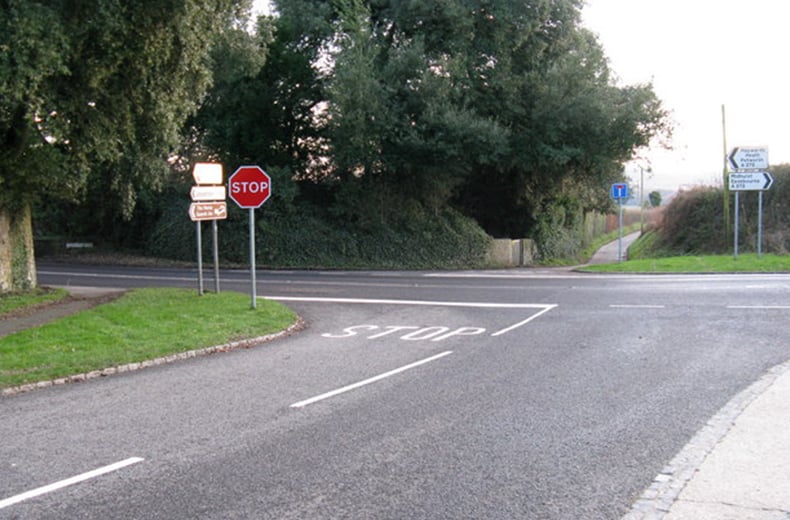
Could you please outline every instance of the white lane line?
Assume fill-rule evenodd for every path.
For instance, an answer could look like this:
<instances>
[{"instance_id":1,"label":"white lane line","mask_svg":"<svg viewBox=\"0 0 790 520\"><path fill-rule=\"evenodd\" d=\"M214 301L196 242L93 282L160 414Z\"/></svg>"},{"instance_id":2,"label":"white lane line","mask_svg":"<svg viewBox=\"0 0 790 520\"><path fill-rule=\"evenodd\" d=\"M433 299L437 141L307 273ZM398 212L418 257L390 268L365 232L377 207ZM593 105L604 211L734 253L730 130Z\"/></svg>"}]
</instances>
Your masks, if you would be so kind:
<instances>
[{"instance_id":1,"label":"white lane line","mask_svg":"<svg viewBox=\"0 0 790 520\"><path fill-rule=\"evenodd\" d=\"M548 279L576 279L590 276L590 273L570 273L564 274L552 273L544 271L536 271L538 272L520 273L434 273L429 273L422 275L427 278L472 279L533 279L537 278Z\"/></svg>"},{"instance_id":2,"label":"white lane line","mask_svg":"<svg viewBox=\"0 0 790 520\"><path fill-rule=\"evenodd\" d=\"M123 468L143 461L143 458L136 457L132 457L122 461L93 470L73 477L20 494L5 499L0 501L0 509L13 505L26 500L59 490L66 487L86 481Z\"/></svg>"},{"instance_id":3,"label":"white lane line","mask_svg":"<svg viewBox=\"0 0 790 520\"><path fill-rule=\"evenodd\" d=\"M774 309L785 310L790 309L790 306L776 306L764 305L744 306L730 305L726 307L729 309Z\"/></svg>"},{"instance_id":4,"label":"white lane line","mask_svg":"<svg viewBox=\"0 0 790 520\"><path fill-rule=\"evenodd\" d=\"M314 403L348 392L366 385L371 384L384 379L403 372L437 360L453 353L452 351L446 351L441 353L401 367L362 381L322 394L290 405L291 408L301 408Z\"/></svg>"},{"instance_id":5,"label":"white lane line","mask_svg":"<svg viewBox=\"0 0 790 520\"><path fill-rule=\"evenodd\" d=\"M492 337L502 335L522 326L530 322L545 313L558 306L556 305L545 305L544 308L535 314L524 320L508 327L491 334Z\"/></svg>"},{"instance_id":6,"label":"white lane line","mask_svg":"<svg viewBox=\"0 0 790 520\"><path fill-rule=\"evenodd\" d=\"M119 274L97 273L63 272L51 271L37 271L38 275L46 275L89 278L117 279L136 280L158 280L181 281L194 281L196 277L192 276L188 277L165 275L161 276L151 275L129 275Z\"/></svg>"},{"instance_id":7,"label":"white lane line","mask_svg":"<svg viewBox=\"0 0 790 520\"><path fill-rule=\"evenodd\" d=\"M331 303L350 303L373 304L407 305L426 306L466 307L483 308L532 308L543 309L547 307L556 307L556 304L501 303L481 302L452 302L442 301L408 300L372 299L338 298L308 297L276 296L264 296L265 299L280 301L308 302Z\"/></svg>"},{"instance_id":8,"label":"white lane line","mask_svg":"<svg viewBox=\"0 0 790 520\"><path fill-rule=\"evenodd\" d=\"M625 308L648 309L662 309L666 307L665 305L635 305L637 304L632 305L626 304L612 304L608 306L611 308Z\"/></svg>"}]
</instances>

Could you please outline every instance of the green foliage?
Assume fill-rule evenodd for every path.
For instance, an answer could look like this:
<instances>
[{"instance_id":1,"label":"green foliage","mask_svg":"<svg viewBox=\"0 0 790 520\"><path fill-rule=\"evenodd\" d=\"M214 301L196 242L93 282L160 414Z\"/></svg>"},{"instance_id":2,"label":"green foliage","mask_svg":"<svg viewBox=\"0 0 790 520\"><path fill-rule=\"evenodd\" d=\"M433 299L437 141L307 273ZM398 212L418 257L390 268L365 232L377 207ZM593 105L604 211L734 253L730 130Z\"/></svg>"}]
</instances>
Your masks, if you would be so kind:
<instances>
[{"instance_id":1,"label":"green foliage","mask_svg":"<svg viewBox=\"0 0 790 520\"><path fill-rule=\"evenodd\" d=\"M46 142L48 117L55 108L49 99L55 95L55 87L48 82L50 78L68 72L65 58L70 46L59 19L57 8L46 3L26 0L9 0L0 4L0 87L0 208L17 210L25 206L42 187L47 185L50 174L65 158L60 149Z\"/></svg>"},{"instance_id":2,"label":"green foliage","mask_svg":"<svg viewBox=\"0 0 790 520\"><path fill-rule=\"evenodd\" d=\"M605 236L609 230L607 215L593 211L586 211L578 200L570 197L562 197L547 202L540 212L535 234L535 239L538 248L539 256L542 261L563 262L578 262L586 260L590 253L589 248L594 244L598 244L600 237Z\"/></svg>"},{"instance_id":3,"label":"green foliage","mask_svg":"<svg viewBox=\"0 0 790 520\"><path fill-rule=\"evenodd\" d=\"M662 197L660 192L656 191L653 191L649 193L648 198L650 206L651 207L655 208L661 205L662 201Z\"/></svg>"},{"instance_id":4,"label":"green foliage","mask_svg":"<svg viewBox=\"0 0 790 520\"><path fill-rule=\"evenodd\" d=\"M79 93L45 119L69 163L75 190L93 203L70 208L82 221L67 232L105 237L115 244L179 258L194 256L194 226L184 218L189 166L200 159L222 161L229 173L239 164L259 164L276 177L274 197L261 211L262 259L271 265L340 266L392 266L473 265L480 261L486 236L538 238L544 256L577 256L590 241L584 215L610 211L606 186L621 179L622 164L640 147L667 131L666 116L650 85L618 87L610 78L606 57L594 36L580 26L581 0L443 0L439 2L387 2L363 0L275 0L276 17L260 17L254 34L240 29L240 9L249 2L217 0L204 4L190 0L132 3L92 0L67 17L57 2L51 11L69 50L61 61L46 61L53 83ZM227 258L243 262L245 254L235 228L245 229L243 212L233 210L222 227L230 227Z\"/></svg>"},{"instance_id":5,"label":"green foliage","mask_svg":"<svg viewBox=\"0 0 790 520\"><path fill-rule=\"evenodd\" d=\"M480 175L470 178L461 191L458 202L465 211L474 216L495 236L528 236L537 223L554 217L540 216L543 209L556 197L575 196L586 209L606 210L609 205L604 187L620 178L621 162L630 158L636 148L646 145L651 138L666 131L665 114L650 86L616 87L609 82L609 72L600 46L590 34L578 27L574 2L557 2L532 8L528 15L515 19L527 27L534 27L537 35L526 31L520 36L502 40L516 42L515 46L499 49L498 60L488 73L492 78L478 85L480 105L512 132L509 154L493 168L479 168ZM510 18L499 18L501 26L492 23L492 29L508 34ZM533 38L539 38L538 53Z\"/></svg>"},{"instance_id":6,"label":"green foliage","mask_svg":"<svg viewBox=\"0 0 790 520\"><path fill-rule=\"evenodd\" d=\"M700 187L687 191L681 192L676 196L665 210L664 217L664 224L661 230L662 239L661 246L671 251L687 254L704 254L724 252L728 246L728 240L724 233L724 227L721 189Z\"/></svg>"},{"instance_id":7,"label":"green foliage","mask_svg":"<svg viewBox=\"0 0 790 520\"><path fill-rule=\"evenodd\" d=\"M702 187L679 193L665 208L663 226L659 229L660 239L656 241L653 255L700 254L728 253L733 250L733 237L726 234L723 218L722 189ZM786 255L790 250L790 215L786 209L790 204L790 165L784 164L771 168L775 181L770 190L763 192L763 251ZM758 192L741 192L739 196L739 252L757 251L758 217Z\"/></svg>"},{"instance_id":8,"label":"green foliage","mask_svg":"<svg viewBox=\"0 0 790 520\"><path fill-rule=\"evenodd\" d=\"M26 97L12 100L28 137L20 151L24 165L3 159L8 146L0 147L0 168L8 188L0 193L12 200L36 200L36 233L68 237L88 237L116 247L140 248L154 222L169 208L167 196L159 200L157 193L169 182L175 149L192 144L181 140L184 122L199 106L213 80L210 51L222 47L225 57L234 52L242 58L215 63L218 77L229 75L232 68L259 67L266 54L257 47L255 53L244 53L246 32L240 29L250 5L250 0L215 0L197 3L193 0L122 2L115 0L90 0L76 3L64 0L52 2L11 2L11 12L20 11L16 4L28 6L16 20L19 25L45 23L57 58L49 67L32 63L42 71ZM14 47L10 63L22 58ZM10 78L0 67L0 81Z\"/></svg>"},{"instance_id":9,"label":"green foliage","mask_svg":"<svg viewBox=\"0 0 790 520\"><path fill-rule=\"evenodd\" d=\"M313 268L371 268L394 269L441 268L469 268L483 265L490 239L474 222L452 210L437 212L415 205L400 208L400 217L383 225L363 228L336 218L320 207L303 204L291 212L271 210L268 203L256 211L256 264L264 267ZM185 218L187 203L182 202L167 212L154 228L146 252L151 255L180 260L194 260L196 255L196 226ZM221 221L218 226L219 248L222 262L249 264L248 212L231 206L227 221ZM204 261L210 258L210 227L203 224Z\"/></svg>"},{"instance_id":10,"label":"green foliage","mask_svg":"<svg viewBox=\"0 0 790 520\"><path fill-rule=\"evenodd\" d=\"M155 189L161 186L168 171L167 156L180 141L181 128L186 117L196 109L212 79L206 57L218 34L237 20L249 2L239 0L122 2L114 0L65 1L9 0L1 5L0 47L4 49L0 63L0 166L2 173L2 208L19 201L49 197L49 201L74 200L87 196L106 215L131 216L141 188Z\"/></svg>"},{"instance_id":11,"label":"green foliage","mask_svg":"<svg viewBox=\"0 0 790 520\"><path fill-rule=\"evenodd\" d=\"M763 250L780 254L790 254L790 164L781 164L770 169L775 181L770 189L763 193L764 198L763 203ZM742 210L746 216L744 232L747 233L743 240L748 244L756 244L757 214L758 205L756 193L752 192L742 202Z\"/></svg>"}]
</instances>

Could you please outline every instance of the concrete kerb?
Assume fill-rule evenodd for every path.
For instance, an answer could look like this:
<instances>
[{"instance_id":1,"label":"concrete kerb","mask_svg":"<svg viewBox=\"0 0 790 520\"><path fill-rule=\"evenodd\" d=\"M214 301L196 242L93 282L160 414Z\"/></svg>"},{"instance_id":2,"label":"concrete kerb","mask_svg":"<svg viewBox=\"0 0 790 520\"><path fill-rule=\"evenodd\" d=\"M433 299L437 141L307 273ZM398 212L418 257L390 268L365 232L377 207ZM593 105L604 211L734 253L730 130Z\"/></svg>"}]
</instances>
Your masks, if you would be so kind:
<instances>
[{"instance_id":1,"label":"concrete kerb","mask_svg":"<svg viewBox=\"0 0 790 520\"><path fill-rule=\"evenodd\" d=\"M730 400L704 427L700 429L684 448L665 466L653 482L642 494L622 520L660 520L667 516L683 490L696 475L703 462L723 440L735 425L738 418L752 403L762 395L784 374L790 371L790 360L772 368L761 378Z\"/></svg>"},{"instance_id":2,"label":"concrete kerb","mask_svg":"<svg viewBox=\"0 0 790 520\"><path fill-rule=\"evenodd\" d=\"M292 325L280 332L268 335L231 342L220 345L177 353L162 357L93 371L85 373L77 374L52 380L36 382L2 389L0 396L10 396L45 388L73 383L83 382L93 379L140 370L151 367L163 365L198 357L252 347L288 336L304 329L305 323L302 318L297 316L297 320Z\"/></svg>"}]
</instances>

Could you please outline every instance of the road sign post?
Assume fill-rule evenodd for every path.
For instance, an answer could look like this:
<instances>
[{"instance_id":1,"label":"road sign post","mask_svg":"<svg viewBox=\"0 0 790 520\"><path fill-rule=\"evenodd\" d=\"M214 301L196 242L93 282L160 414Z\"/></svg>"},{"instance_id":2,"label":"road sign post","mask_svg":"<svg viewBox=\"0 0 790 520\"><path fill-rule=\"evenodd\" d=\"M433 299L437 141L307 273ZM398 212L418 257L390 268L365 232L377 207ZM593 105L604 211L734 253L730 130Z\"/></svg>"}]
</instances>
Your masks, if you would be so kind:
<instances>
[{"instance_id":1,"label":"road sign post","mask_svg":"<svg viewBox=\"0 0 790 520\"><path fill-rule=\"evenodd\" d=\"M623 213L622 200L629 198L628 185L624 183L615 183L611 185L610 192L610 196L618 202L618 262L622 262L623 258L623 249L622 245L623 235Z\"/></svg>"},{"instance_id":2,"label":"road sign post","mask_svg":"<svg viewBox=\"0 0 790 520\"><path fill-rule=\"evenodd\" d=\"M761 258L762 252L762 241L763 219L763 191L759 191L758 196L758 233L757 250L757 254L758 258Z\"/></svg>"},{"instance_id":3,"label":"road sign post","mask_svg":"<svg viewBox=\"0 0 790 520\"><path fill-rule=\"evenodd\" d=\"M223 169L221 164L215 163L196 163L193 168L193 177L196 183L191 189L190 194L192 201L189 210L189 216L196 224L198 272L198 294L203 295L202 239L201 232L201 221L208 220L212 221L212 246L214 266L214 274L215 292L219 294L220 288L218 258L217 220L227 218L226 194L223 182Z\"/></svg>"},{"instance_id":4,"label":"road sign post","mask_svg":"<svg viewBox=\"0 0 790 520\"><path fill-rule=\"evenodd\" d=\"M239 167L228 179L228 189L230 198L241 208L249 210L250 271L251 289L251 308L255 309L257 305L255 262L255 209L259 207L271 197L271 177L258 166L247 166Z\"/></svg>"},{"instance_id":5,"label":"road sign post","mask_svg":"<svg viewBox=\"0 0 790 520\"><path fill-rule=\"evenodd\" d=\"M773 183L773 177L766 171L760 171L769 168L768 147L735 147L728 156L729 164L733 170L728 177L728 188L735 193L734 238L734 257L737 261L739 245L739 203L741 191L758 191L758 222L757 255L760 259L762 252L763 191L769 190Z\"/></svg>"}]
</instances>

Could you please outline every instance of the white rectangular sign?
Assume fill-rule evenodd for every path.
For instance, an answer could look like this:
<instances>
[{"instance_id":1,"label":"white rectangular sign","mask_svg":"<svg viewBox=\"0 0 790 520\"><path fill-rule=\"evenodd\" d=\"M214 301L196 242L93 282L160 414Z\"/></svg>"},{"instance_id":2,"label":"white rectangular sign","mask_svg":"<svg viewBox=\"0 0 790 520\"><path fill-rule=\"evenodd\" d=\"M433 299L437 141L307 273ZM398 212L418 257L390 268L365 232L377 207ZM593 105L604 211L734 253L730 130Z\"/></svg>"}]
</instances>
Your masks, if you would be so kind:
<instances>
[{"instance_id":1,"label":"white rectangular sign","mask_svg":"<svg viewBox=\"0 0 790 520\"><path fill-rule=\"evenodd\" d=\"M226 198L226 187L222 185L220 186L193 186L190 192L192 201L224 201Z\"/></svg>"},{"instance_id":2,"label":"white rectangular sign","mask_svg":"<svg viewBox=\"0 0 790 520\"><path fill-rule=\"evenodd\" d=\"M731 168L736 171L753 170L764 170L769 168L768 151L768 147L735 147L728 156Z\"/></svg>"},{"instance_id":3,"label":"white rectangular sign","mask_svg":"<svg viewBox=\"0 0 790 520\"><path fill-rule=\"evenodd\" d=\"M215 185L223 184L223 168L221 164L215 163L195 163L193 170L193 178L198 185L214 184Z\"/></svg>"},{"instance_id":4,"label":"white rectangular sign","mask_svg":"<svg viewBox=\"0 0 790 520\"><path fill-rule=\"evenodd\" d=\"M767 172L733 172L729 174L729 191L761 191L768 190L771 186L773 182L773 177Z\"/></svg>"}]
</instances>

